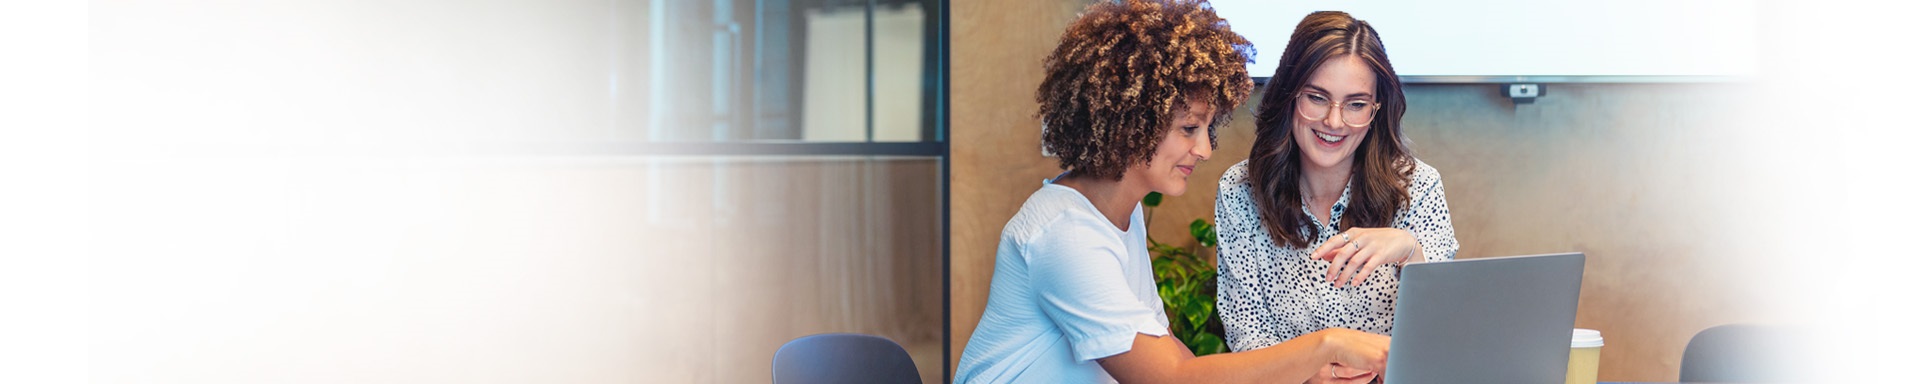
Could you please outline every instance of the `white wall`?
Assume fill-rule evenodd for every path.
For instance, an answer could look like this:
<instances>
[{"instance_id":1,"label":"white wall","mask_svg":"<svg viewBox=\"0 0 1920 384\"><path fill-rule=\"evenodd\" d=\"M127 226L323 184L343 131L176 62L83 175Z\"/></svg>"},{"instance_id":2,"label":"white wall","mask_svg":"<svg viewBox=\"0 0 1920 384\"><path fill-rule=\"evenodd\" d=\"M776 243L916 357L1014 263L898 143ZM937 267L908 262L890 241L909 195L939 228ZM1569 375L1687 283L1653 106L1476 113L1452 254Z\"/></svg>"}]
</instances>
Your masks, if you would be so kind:
<instances>
[{"instance_id":1,"label":"white wall","mask_svg":"<svg viewBox=\"0 0 1920 384\"><path fill-rule=\"evenodd\" d=\"M519 161L456 155L460 142L582 137L608 128L611 1L415 1L107 2L92 7L94 145L91 375L97 382L632 382L640 372L606 369L632 357L640 347L625 343L649 325L639 304L616 286L639 269L609 268L613 240L600 233L614 216L594 211L592 191L555 183L559 167L515 165Z\"/></svg>"},{"instance_id":2,"label":"white wall","mask_svg":"<svg viewBox=\"0 0 1920 384\"><path fill-rule=\"evenodd\" d=\"M82 2L10 2L0 4L0 47L5 47L0 62L0 304L0 378L0 382L66 383L83 381L87 365L87 226L86 171L87 89L86 4Z\"/></svg>"},{"instance_id":3,"label":"white wall","mask_svg":"<svg viewBox=\"0 0 1920 384\"><path fill-rule=\"evenodd\" d=\"M492 2L433 1L257 2L100 2L92 8L94 104L113 112L100 114L101 138L127 151L177 149L198 152L313 150L328 152L366 146L406 151L449 141L584 137L608 129L615 15L637 11L632 3L575 0Z\"/></svg>"},{"instance_id":4,"label":"white wall","mask_svg":"<svg viewBox=\"0 0 1920 384\"><path fill-rule=\"evenodd\" d=\"M1599 2L1506 0L1439 1L1302 1L1218 0L1214 5L1238 32L1249 38L1259 51L1258 61L1248 67L1254 77L1271 76L1297 23L1310 12L1325 10L1345 11L1377 28L1398 73L1403 76L1758 76L1755 0L1698 0L1692 1L1618 0Z\"/></svg>"}]
</instances>

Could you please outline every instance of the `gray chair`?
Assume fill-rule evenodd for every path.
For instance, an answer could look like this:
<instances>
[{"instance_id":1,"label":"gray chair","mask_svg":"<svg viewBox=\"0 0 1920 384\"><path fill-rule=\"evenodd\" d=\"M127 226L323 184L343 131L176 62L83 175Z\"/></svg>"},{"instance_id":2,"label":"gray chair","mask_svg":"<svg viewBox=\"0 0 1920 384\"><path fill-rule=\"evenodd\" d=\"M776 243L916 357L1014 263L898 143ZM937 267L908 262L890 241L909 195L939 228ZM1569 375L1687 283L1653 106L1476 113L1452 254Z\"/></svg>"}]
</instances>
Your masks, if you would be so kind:
<instances>
[{"instance_id":1,"label":"gray chair","mask_svg":"<svg viewBox=\"0 0 1920 384\"><path fill-rule=\"evenodd\" d=\"M1730 324L1708 328L1697 333L1688 343L1682 357L1679 382L1759 383L1766 382L1801 382L1809 379L1808 373L1787 356L1800 355L1806 345L1803 341L1801 333L1790 328L1744 324Z\"/></svg>"},{"instance_id":2,"label":"gray chair","mask_svg":"<svg viewBox=\"0 0 1920 384\"><path fill-rule=\"evenodd\" d=\"M901 346L885 338L865 334L836 333L811 335L789 341L778 350L774 358L773 384L860 383L920 383L919 373L910 356Z\"/></svg>"}]
</instances>

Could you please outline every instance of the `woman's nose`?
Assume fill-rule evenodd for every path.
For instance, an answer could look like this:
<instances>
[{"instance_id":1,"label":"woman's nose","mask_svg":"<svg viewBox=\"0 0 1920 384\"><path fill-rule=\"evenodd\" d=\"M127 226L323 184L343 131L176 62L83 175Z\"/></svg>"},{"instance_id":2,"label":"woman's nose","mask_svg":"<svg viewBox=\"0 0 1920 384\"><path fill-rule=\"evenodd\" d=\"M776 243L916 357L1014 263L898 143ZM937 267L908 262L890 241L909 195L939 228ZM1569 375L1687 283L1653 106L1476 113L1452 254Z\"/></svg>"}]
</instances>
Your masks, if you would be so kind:
<instances>
[{"instance_id":1,"label":"woman's nose","mask_svg":"<svg viewBox=\"0 0 1920 384\"><path fill-rule=\"evenodd\" d=\"M1212 151L1213 150L1211 140L1207 137L1199 137L1194 149L1193 154L1197 156L1201 160L1206 160L1210 159Z\"/></svg>"},{"instance_id":2,"label":"woman's nose","mask_svg":"<svg viewBox=\"0 0 1920 384\"><path fill-rule=\"evenodd\" d=\"M1331 128L1336 127L1345 127L1346 125L1342 119L1344 118L1342 108L1330 107L1326 116L1322 119L1322 123L1327 127Z\"/></svg>"}]
</instances>

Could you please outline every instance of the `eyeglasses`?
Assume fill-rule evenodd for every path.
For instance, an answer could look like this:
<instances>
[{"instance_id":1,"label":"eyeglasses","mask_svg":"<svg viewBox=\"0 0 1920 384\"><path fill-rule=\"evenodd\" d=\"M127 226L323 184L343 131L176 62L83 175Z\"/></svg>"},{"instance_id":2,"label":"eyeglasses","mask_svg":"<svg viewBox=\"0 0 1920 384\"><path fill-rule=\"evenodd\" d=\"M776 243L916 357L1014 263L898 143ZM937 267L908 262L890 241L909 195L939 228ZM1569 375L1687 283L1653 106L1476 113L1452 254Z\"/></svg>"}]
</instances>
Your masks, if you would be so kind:
<instances>
[{"instance_id":1,"label":"eyeglasses","mask_svg":"<svg viewBox=\"0 0 1920 384\"><path fill-rule=\"evenodd\" d=\"M1311 120L1324 120L1333 110L1333 100L1325 94L1310 92L1302 92L1298 97L1296 104L1297 113L1302 117ZM1365 100L1350 100L1339 103L1342 115L1341 121L1351 127L1358 128L1367 126L1380 106L1376 103Z\"/></svg>"}]
</instances>

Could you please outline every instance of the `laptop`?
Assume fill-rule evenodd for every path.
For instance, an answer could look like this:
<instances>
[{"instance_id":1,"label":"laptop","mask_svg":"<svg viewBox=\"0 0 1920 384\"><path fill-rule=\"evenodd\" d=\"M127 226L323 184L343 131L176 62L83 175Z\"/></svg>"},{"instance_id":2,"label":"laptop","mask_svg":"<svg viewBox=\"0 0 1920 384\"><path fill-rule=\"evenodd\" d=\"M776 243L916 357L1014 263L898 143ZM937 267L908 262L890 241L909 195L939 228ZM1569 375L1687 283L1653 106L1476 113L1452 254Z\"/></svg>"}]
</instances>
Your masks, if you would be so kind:
<instances>
[{"instance_id":1,"label":"laptop","mask_svg":"<svg viewBox=\"0 0 1920 384\"><path fill-rule=\"evenodd\" d=\"M1583 253L1558 254L1472 259L1407 265L1401 272L1389 355L1384 379L1386 383L1564 383L1585 258Z\"/></svg>"}]
</instances>

